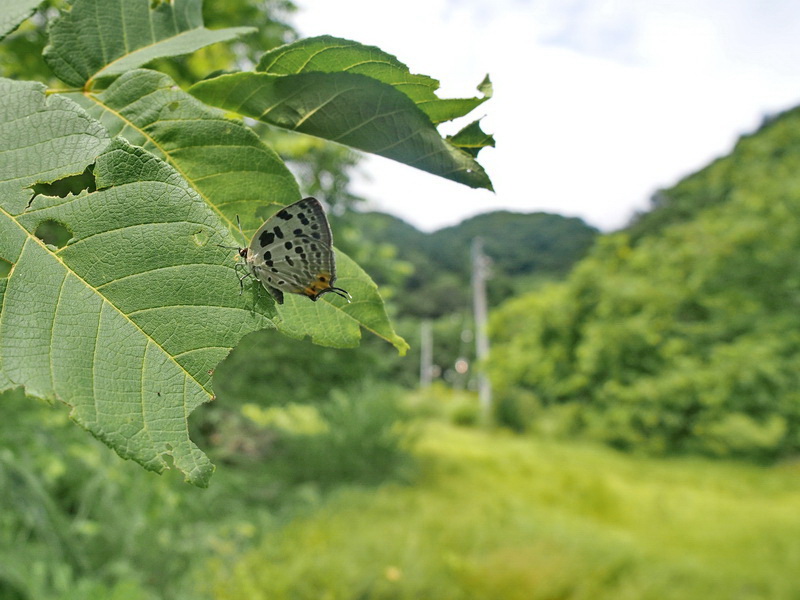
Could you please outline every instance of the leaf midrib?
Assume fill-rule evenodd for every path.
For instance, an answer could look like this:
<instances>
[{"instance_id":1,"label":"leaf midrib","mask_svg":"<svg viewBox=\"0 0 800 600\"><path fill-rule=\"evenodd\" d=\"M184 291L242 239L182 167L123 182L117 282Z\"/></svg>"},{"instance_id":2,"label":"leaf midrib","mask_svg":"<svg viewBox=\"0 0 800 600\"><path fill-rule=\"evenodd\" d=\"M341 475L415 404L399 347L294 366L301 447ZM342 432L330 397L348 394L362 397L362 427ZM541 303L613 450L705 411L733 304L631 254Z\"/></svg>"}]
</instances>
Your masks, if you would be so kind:
<instances>
[{"instance_id":1,"label":"leaf midrib","mask_svg":"<svg viewBox=\"0 0 800 600\"><path fill-rule=\"evenodd\" d=\"M196 186L192 185L192 180L180 167L173 159L171 153L167 151L146 131L117 111L104 104L92 93L83 92L83 95L103 110L113 115L128 126L137 131L166 157L167 162L196 193L203 199L204 203L212 209L227 226L228 231L239 229L230 219L200 190Z\"/></svg>"}]
</instances>

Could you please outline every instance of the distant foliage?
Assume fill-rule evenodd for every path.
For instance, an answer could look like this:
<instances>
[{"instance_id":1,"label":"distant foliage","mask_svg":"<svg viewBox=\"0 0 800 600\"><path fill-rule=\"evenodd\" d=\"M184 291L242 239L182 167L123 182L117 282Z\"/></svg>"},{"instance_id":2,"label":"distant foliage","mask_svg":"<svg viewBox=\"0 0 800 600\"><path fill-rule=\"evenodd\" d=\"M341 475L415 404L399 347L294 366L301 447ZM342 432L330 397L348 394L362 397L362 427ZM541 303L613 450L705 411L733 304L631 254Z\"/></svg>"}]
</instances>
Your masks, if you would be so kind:
<instances>
[{"instance_id":1,"label":"distant foliage","mask_svg":"<svg viewBox=\"0 0 800 600\"><path fill-rule=\"evenodd\" d=\"M752 188L753 178L763 177L765 166L770 165L784 169L790 169L800 161L800 148L796 143L800 108L795 108L781 115L766 118L757 133L743 136L733 153L714 161L700 171L686 178L670 189L658 191L651 199L651 209L638 215L627 229L633 240L661 231L670 225L691 220L707 208L727 202L741 189ZM772 176L793 177L793 172L780 170Z\"/></svg>"},{"instance_id":2,"label":"distant foliage","mask_svg":"<svg viewBox=\"0 0 800 600\"><path fill-rule=\"evenodd\" d=\"M272 468L282 474L284 481L293 485L310 484L322 490L349 484L378 484L395 478L403 480L413 474L413 462L405 444L410 438L410 431L404 422L409 418L400 407L398 389L371 382L367 383L344 390L334 390L318 408L322 424L321 430L282 436L278 443L278 460L272 463Z\"/></svg>"},{"instance_id":3,"label":"distant foliage","mask_svg":"<svg viewBox=\"0 0 800 600\"><path fill-rule=\"evenodd\" d=\"M597 235L597 230L579 219L544 213L523 214L504 211L495 211L468 219L457 225L427 234L392 216L378 213L356 214L351 217L353 223L359 224L366 237L396 246L398 259L406 261L413 269L395 300L401 314L426 318L436 318L467 309L471 306L471 243L476 236L484 239L484 251L492 261L489 289L490 301L495 306L531 282L531 278L548 279L565 275L573 265L585 255Z\"/></svg>"},{"instance_id":4,"label":"distant foliage","mask_svg":"<svg viewBox=\"0 0 800 600\"><path fill-rule=\"evenodd\" d=\"M795 110L770 123L759 134L743 139L732 154L663 193L672 200L633 227L636 244L628 232L605 237L564 283L509 302L495 314L492 326L494 346L489 369L499 394L502 419L512 426L562 434L580 433L625 448L643 448L655 452L696 452L768 459L800 452L800 263L796 258L800 243L800 111Z\"/></svg>"},{"instance_id":5,"label":"distant foliage","mask_svg":"<svg viewBox=\"0 0 800 600\"><path fill-rule=\"evenodd\" d=\"M448 270L469 274L470 267L469 256L470 245L475 237L482 237L484 241L484 252L492 258L494 269L511 276L515 276L533 273L565 274L578 259L582 258L594 240L597 231L580 219L539 212L527 214L504 211L496 211L470 218L457 225L440 230L431 235L428 246L438 262Z\"/></svg>"}]
</instances>

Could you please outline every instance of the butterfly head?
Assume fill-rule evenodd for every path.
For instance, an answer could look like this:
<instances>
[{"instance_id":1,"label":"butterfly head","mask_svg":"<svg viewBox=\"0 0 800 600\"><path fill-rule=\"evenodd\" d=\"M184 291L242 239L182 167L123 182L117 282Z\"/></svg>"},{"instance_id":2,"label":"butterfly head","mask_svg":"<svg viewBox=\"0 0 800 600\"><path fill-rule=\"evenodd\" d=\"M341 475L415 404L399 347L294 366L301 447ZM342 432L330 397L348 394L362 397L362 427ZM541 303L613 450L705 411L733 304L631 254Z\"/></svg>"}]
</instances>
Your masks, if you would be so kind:
<instances>
[{"instance_id":1,"label":"butterfly head","mask_svg":"<svg viewBox=\"0 0 800 600\"><path fill-rule=\"evenodd\" d=\"M245 259L247 258L248 254L248 249L249 248L246 247L242 248L238 248L238 252L239 256Z\"/></svg>"}]
</instances>

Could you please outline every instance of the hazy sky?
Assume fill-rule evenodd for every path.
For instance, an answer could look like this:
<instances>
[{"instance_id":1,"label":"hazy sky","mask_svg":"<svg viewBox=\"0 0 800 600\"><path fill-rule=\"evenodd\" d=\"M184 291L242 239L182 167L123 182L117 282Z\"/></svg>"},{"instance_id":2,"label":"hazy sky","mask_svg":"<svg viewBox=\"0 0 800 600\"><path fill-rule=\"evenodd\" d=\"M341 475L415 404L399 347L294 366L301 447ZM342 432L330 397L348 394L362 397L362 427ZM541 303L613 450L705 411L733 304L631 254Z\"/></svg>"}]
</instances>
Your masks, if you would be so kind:
<instances>
[{"instance_id":1,"label":"hazy sky","mask_svg":"<svg viewBox=\"0 0 800 600\"><path fill-rule=\"evenodd\" d=\"M371 0L296 0L301 10L294 20L303 36L330 34L377 46L401 59L414 72L427 74L441 81L440 97L469 97L487 72L494 82L494 98L444 133L452 133L471 120L484 115L482 128L496 137L497 149L483 149L479 158L493 180L496 193L472 189L379 157L370 157L362 167L371 180L356 180L355 190L368 197L376 208L396 214L426 231L449 225L475 214L500 208L528 212L540 210L581 217L605 231L623 226L635 210L645 208L652 193L728 152L740 134L754 131L764 117L800 103L800 2L793 0L411 0L388 4Z\"/></svg>"}]
</instances>

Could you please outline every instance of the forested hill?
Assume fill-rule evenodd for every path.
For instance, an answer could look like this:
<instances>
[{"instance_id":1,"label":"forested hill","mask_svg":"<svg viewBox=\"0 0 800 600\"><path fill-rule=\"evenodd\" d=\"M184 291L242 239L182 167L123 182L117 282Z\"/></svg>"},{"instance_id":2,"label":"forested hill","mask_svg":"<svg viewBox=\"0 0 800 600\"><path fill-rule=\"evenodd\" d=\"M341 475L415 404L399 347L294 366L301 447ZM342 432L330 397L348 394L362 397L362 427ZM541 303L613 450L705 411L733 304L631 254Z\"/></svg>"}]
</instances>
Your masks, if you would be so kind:
<instances>
[{"instance_id":1,"label":"forested hill","mask_svg":"<svg viewBox=\"0 0 800 600\"><path fill-rule=\"evenodd\" d=\"M800 454L800 259L800 108L771 119L758 132L742 138L731 153L660 194L658 205L625 231L600 237L587 257L577 264L565 282L513 299L494 312L490 366L498 396L517 427L535 426L573 434L577 432L626 448L771 458Z\"/></svg>"},{"instance_id":2,"label":"forested hill","mask_svg":"<svg viewBox=\"0 0 800 600\"><path fill-rule=\"evenodd\" d=\"M359 235L376 244L389 244L397 248L397 258L411 265L411 273L403 285L403 296L412 298L407 307L399 297L401 311L417 316L434 317L470 306L470 263L472 239L482 237L485 252L492 260L492 281L490 287L490 299L495 305L534 278L559 278L565 276L574 264L585 255L598 232L580 219L545 213L517 213L506 211L495 211L470 218L457 225L426 234L398 218L379 212L358 213L348 216L348 224L358 229Z\"/></svg>"},{"instance_id":3,"label":"forested hill","mask_svg":"<svg viewBox=\"0 0 800 600\"><path fill-rule=\"evenodd\" d=\"M785 178L794 179L800 171L800 106L775 116L765 118L758 131L741 137L730 154L713 162L699 171L683 179L672 188L660 191L652 196L650 210L635 217L627 229L633 240L662 231L670 225L690 221L702 211L730 200L736 195L758 187L761 183L773 178Z\"/></svg>"}]
</instances>

